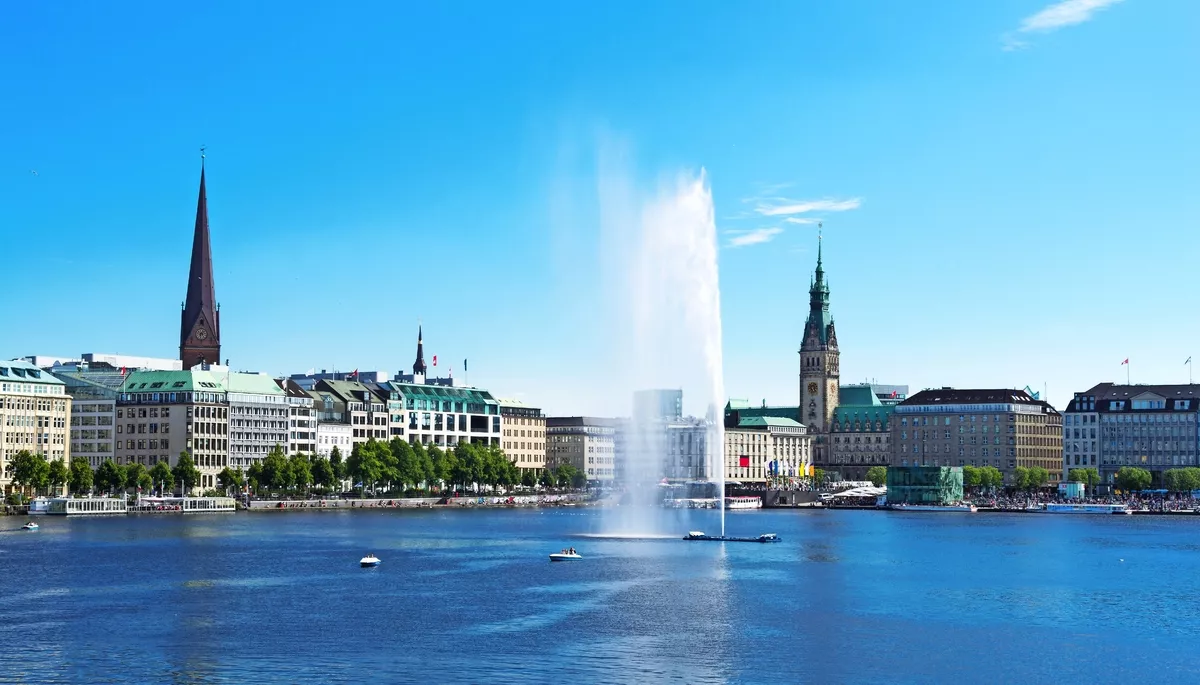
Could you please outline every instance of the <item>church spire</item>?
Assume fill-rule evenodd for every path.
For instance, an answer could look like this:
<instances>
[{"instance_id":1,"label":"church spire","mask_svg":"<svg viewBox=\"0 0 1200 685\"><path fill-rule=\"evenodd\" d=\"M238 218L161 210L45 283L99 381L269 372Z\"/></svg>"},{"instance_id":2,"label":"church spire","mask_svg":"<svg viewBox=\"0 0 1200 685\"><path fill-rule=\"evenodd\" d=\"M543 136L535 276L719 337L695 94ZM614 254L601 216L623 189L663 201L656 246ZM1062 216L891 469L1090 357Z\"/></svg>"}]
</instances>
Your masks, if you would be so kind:
<instances>
[{"instance_id":1,"label":"church spire","mask_svg":"<svg viewBox=\"0 0 1200 685\"><path fill-rule=\"evenodd\" d=\"M422 326L419 325L416 361L413 366L414 382L422 383L427 372L427 366L423 356L423 333ZM421 376L419 380L415 377Z\"/></svg>"},{"instance_id":2,"label":"church spire","mask_svg":"<svg viewBox=\"0 0 1200 685\"><path fill-rule=\"evenodd\" d=\"M189 275L184 306L181 318L180 345L180 357L186 369L202 362L220 364L220 338L219 315L215 298L207 205L204 163L204 148L201 148L202 169L198 197Z\"/></svg>"}]
</instances>

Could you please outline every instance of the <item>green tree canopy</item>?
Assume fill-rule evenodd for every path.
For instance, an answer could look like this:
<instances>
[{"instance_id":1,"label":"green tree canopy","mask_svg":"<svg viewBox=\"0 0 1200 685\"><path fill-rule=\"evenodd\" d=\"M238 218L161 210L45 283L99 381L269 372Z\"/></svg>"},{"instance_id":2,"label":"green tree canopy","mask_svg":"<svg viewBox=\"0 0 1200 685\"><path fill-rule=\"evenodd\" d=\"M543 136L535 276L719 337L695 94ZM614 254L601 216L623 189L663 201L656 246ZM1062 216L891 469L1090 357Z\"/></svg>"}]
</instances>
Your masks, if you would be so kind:
<instances>
[{"instance_id":1,"label":"green tree canopy","mask_svg":"<svg viewBox=\"0 0 1200 685\"><path fill-rule=\"evenodd\" d=\"M1164 487L1173 492L1189 492L1200 489L1200 468L1193 467L1170 469L1163 473Z\"/></svg>"},{"instance_id":2,"label":"green tree canopy","mask_svg":"<svg viewBox=\"0 0 1200 685\"><path fill-rule=\"evenodd\" d=\"M1083 483L1090 490L1100 484L1100 477L1097 468L1074 468L1069 470L1068 475L1068 480L1070 481Z\"/></svg>"},{"instance_id":3,"label":"green tree canopy","mask_svg":"<svg viewBox=\"0 0 1200 685\"><path fill-rule=\"evenodd\" d=\"M254 460L247 469L246 476L247 484L256 492L266 484L263 475L263 465L261 460Z\"/></svg>"},{"instance_id":4,"label":"green tree canopy","mask_svg":"<svg viewBox=\"0 0 1200 685\"><path fill-rule=\"evenodd\" d=\"M282 447L275 445L261 462L260 473L260 485L270 489L279 490L287 489L292 482L291 466L283 452Z\"/></svg>"},{"instance_id":5,"label":"green tree canopy","mask_svg":"<svg viewBox=\"0 0 1200 685\"><path fill-rule=\"evenodd\" d=\"M1003 485L1004 477L1002 472L997 468L993 466L980 467L980 485L984 488L998 488Z\"/></svg>"},{"instance_id":6,"label":"green tree canopy","mask_svg":"<svg viewBox=\"0 0 1200 685\"><path fill-rule=\"evenodd\" d=\"M1048 484L1049 480L1049 472L1044 468L1039 466L1029 467L1028 474L1028 481L1030 489L1038 489Z\"/></svg>"},{"instance_id":7,"label":"green tree canopy","mask_svg":"<svg viewBox=\"0 0 1200 685\"><path fill-rule=\"evenodd\" d=\"M818 468L813 469L813 481L814 487L820 487L824 485L826 480L826 473L824 469Z\"/></svg>"},{"instance_id":8,"label":"green tree canopy","mask_svg":"<svg viewBox=\"0 0 1200 685\"><path fill-rule=\"evenodd\" d=\"M866 475L867 480L871 481L874 486L878 487L882 487L886 484L887 478L887 467L876 465L878 466L873 466L868 469ZM964 480L966 473L964 467Z\"/></svg>"},{"instance_id":9,"label":"green tree canopy","mask_svg":"<svg viewBox=\"0 0 1200 685\"><path fill-rule=\"evenodd\" d=\"M312 460L312 477L314 485L323 488L328 488L332 487L335 481L334 472L329 460L320 456L315 456Z\"/></svg>"},{"instance_id":10,"label":"green tree canopy","mask_svg":"<svg viewBox=\"0 0 1200 685\"><path fill-rule=\"evenodd\" d=\"M182 488L184 496L189 495L199 482L201 476L200 472L194 463L190 454L185 451L181 451L178 458L176 465L172 470L173 478Z\"/></svg>"},{"instance_id":11,"label":"green tree canopy","mask_svg":"<svg viewBox=\"0 0 1200 685\"><path fill-rule=\"evenodd\" d=\"M48 464L48 484L57 492L61 492L61 488L69 482L70 475L68 466L63 459L56 459Z\"/></svg>"},{"instance_id":12,"label":"green tree canopy","mask_svg":"<svg viewBox=\"0 0 1200 685\"><path fill-rule=\"evenodd\" d=\"M158 486L161 495L165 495L173 491L175 486L175 477L166 460L160 460L153 465L149 472L152 482L151 488Z\"/></svg>"},{"instance_id":13,"label":"green tree canopy","mask_svg":"<svg viewBox=\"0 0 1200 685\"><path fill-rule=\"evenodd\" d=\"M125 466L126 488L137 488L148 491L152 486L152 480L143 464L137 463L133 463Z\"/></svg>"},{"instance_id":14,"label":"green tree canopy","mask_svg":"<svg viewBox=\"0 0 1200 685\"><path fill-rule=\"evenodd\" d=\"M231 489L240 489L244 484L244 474L239 470L232 469L227 466L217 475L218 484L227 495Z\"/></svg>"},{"instance_id":15,"label":"green tree canopy","mask_svg":"<svg viewBox=\"0 0 1200 685\"><path fill-rule=\"evenodd\" d=\"M1140 491L1146 489L1150 486L1152 479L1149 471L1136 467L1124 466L1119 469L1117 473L1114 481L1118 488L1128 491Z\"/></svg>"},{"instance_id":16,"label":"green tree canopy","mask_svg":"<svg viewBox=\"0 0 1200 685\"><path fill-rule=\"evenodd\" d=\"M380 480L384 466L380 459L379 452L379 443L372 438L366 443L358 443L354 444L351 455L347 460L346 465L348 475L357 483L361 482L364 488L373 488Z\"/></svg>"},{"instance_id":17,"label":"green tree canopy","mask_svg":"<svg viewBox=\"0 0 1200 685\"><path fill-rule=\"evenodd\" d=\"M291 484L303 490L307 488L312 483L313 479L311 467L311 463L306 455L302 453L298 453L291 456L289 460L289 469L291 476Z\"/></svg>"},{"instance_id":18,"label":"green tree canopy","mask_svg":"<svg viewBox=\"0 0 1200 685\"><path fill-rule=\"evenodd\" d=\"M339 448L335 445L330 452L329 462L334 474L334 478L339 481L346 479L346 473L344 459Z\"/></svg>"},{"instance_id":19,"label":"green tree canopy","mask_svg":"<svg viewBox=\"0 0 1200 685\"><path fill-rule=\"evenodd\" d=\"M553 487L556 481L556 478L551 469L543 468L538 472L538 482L545 487Z\"/></svg>"},{"instance_id":20,"label":"green tree canopy","mask_svg":"<svg viewBox=\"0 0 1200 685\"><path fill-rule=\"evenodd\" d=\"M9 467L12 471L12 481L20 486L38 491L50 485L50 465L42 454L35 454L27 450L21 450L10 458Z\"/></svg>"},{"instance_id":21,"label":"green tree canopy","mask_svg":"<svg viewBox=\"0 0 1200 685\"><path fill-rule=\"evenodd\" d=\"M78 495L87 494L92 491L93 483L93 472L87 459L82 457L76 457L71 459L69 485L72 493Z\"/></svg>"},{"instance_id":22,"label":"green tree canopy","mask_svg":"<svg viewBox=\"0 0 1200 685\"><path fill-rule=\"evenodd\" d=\"M105 492L111 493L123 491L125 487L127 475L125 469L116 463L111 459L106 459L97 470L95 474L95 481L98 488Z\"/></svg>"},{"instance_id":23,"label":"green tree canopy","mask_svg":"<svg viewBox=\"0 0 1200 685\"><path fill-rule=\"evenodd\" d=\"M1022 490L1026 490L1030 488L1030 475L1028 467L1018 466L1013 471L1013 478L1012 483L1015 488Z\"/></svg>"}]
</instances>

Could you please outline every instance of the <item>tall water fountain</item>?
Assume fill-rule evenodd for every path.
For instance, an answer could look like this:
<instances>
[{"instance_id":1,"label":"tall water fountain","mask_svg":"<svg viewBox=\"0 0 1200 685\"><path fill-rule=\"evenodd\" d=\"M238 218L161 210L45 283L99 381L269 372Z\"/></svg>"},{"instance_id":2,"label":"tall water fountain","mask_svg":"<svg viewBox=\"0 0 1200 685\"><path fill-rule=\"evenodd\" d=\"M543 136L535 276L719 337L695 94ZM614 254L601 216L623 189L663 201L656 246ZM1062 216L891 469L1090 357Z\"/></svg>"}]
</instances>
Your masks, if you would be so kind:
<instances>
[{"instance_id":1,"label":"tall water fountain","mask_svg":"<svg viewBox=\"0 0 1200 685\"><path fill-rule=\"evenodd\" d=\"M689 429L703 433L703 458L691 475L713 483L724 533L723 405L724 401L721 318L718 273L718 248L712 196L704 173L682 173L660 183L656 193L646 197L636 195L622 170L602 167L600 182L602 224L608 249L607 269L622 303L624 315L613 336L627 371L631 373L629 392L643 388L682 388L685 406L701 409L693 414L703 419ZM681 429L646 410L632 412L630 423L623 429L624 474L629 490L622 505L606 511L605 529L608 534L641 535L679 531L657 530L663 520L656 508L658 483L667 474L669 431Z\"/></svg>"}]
</instances>

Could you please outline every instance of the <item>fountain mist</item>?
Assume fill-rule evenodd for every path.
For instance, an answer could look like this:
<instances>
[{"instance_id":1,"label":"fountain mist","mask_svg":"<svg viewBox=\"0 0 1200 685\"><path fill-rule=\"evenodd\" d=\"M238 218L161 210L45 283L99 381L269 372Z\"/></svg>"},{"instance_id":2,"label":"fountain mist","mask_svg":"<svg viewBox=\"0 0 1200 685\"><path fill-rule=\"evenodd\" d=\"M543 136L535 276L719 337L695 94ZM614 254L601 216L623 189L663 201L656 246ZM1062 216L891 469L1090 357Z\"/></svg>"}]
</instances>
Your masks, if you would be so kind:
<instances>
[{"instance_id":1,"label":"fountain mist","mask_svg":"<svg viewBox=\"0 0 1200 685\"><path fill-rule=\"evenodd\" d=\"M660 183L655 195L639 198L620 167L602 164L599 185L603 233L606 243L611 290L623 305L614 338L625 372L629 373L627 399L635 389L682 388L684 405L701 409L694 414L705 421L691 429L704 435L704 465L691 473L715 484L721 513L721 528L724 535L723 405L724 395L717 235L712 197L704 171L680 174ZM652 533L661 515L654 508L657 483L668 471L668 427L660 417L634 413L624 433L625 478L631 489L624 505L609 511L605 529L614 533Z\"/></svg>"}]
</instances>

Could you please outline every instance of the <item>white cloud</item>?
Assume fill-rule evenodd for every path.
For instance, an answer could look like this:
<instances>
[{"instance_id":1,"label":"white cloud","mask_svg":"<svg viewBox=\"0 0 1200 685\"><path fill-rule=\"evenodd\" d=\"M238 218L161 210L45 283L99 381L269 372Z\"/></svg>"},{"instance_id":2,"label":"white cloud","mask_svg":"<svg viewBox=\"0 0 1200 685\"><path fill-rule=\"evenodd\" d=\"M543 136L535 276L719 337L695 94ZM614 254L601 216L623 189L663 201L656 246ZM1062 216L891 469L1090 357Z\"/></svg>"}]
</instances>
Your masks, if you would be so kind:
<instances>
[{"instance_id":1,"label":"white cloud","mask_svg":"<svg viewBox=\"0 0 1200 685\"><path fill-rule=\"evenodd\" d=\"M1094 13L1122 1L1120 0L1064 0L1048 6L1023 20L1019 31L1024 33L1033 32L1051 32L1067 26L1083 23L1091 19Z\"/></svg>"},{"instance_id":2,"label":"white cloud","mask_svg":"<svg viewBox=\"0 0 1200 685\"><path fill-rule=\"evenodd\" d=\"M812 218L792 217L788 217L783 220L787 223L805 225L817 224L820 219Z\"/></svg>"},{"instance_id":3,"label":"white cloud","mask_svg":"<svg viewBox=\"0 0 1200 685\"><path fill-rule=\"evenodd\" d=\"M770 227L741 232L730 240L729 247L741 247L769 242L773 240L778 234L782 233L784 229L777 227Z\"/></svg>"},{"instance_id":4,"label":"white cloud","mask_svg":"<svg viewBox=\"0 0 1200 685\"><path fill-rule=\"evenodd\" d=\"M794 201L783 200L784 204L760 204L755 210L760 214L766 216L774 216L800 214L815 211L828 211L832 212L852 210L858 208L861 204L861 199L857 198L843 200L828 200Z\"/></svg>"}]
</instances>

